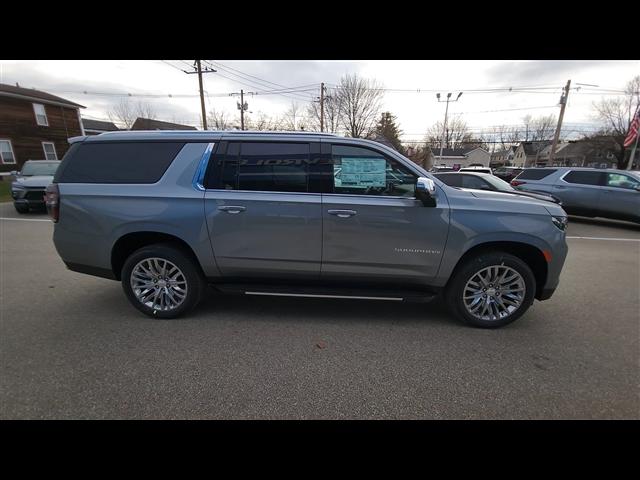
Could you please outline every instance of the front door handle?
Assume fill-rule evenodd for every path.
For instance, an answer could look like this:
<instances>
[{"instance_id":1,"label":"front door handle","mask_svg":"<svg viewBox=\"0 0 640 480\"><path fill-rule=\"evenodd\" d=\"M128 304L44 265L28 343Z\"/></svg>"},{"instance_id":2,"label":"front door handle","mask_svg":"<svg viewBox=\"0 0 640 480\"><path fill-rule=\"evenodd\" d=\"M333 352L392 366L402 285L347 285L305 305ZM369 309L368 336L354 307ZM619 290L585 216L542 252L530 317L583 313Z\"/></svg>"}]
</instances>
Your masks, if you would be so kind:
<instances>
[{"instance_id":1,"label":"front door handle","mask_svg":"<svg viewBox=\"0 0 640 480\"><path fill-rule=\"evenodd\" d=\"M246 207L242 206L219 206L218 209L227 213L232 214L236 214L242 212L246 210Z\"/></svg>"},{"instance_id":2,"label":"front door handle","mask_svg":"<svg viewBox=\"0 0 640 480\"><path fill-rule=\"evenodd\" d=\"M342 218L349 218L356 215L358 211L352 210L328 210L329 215L334 215L339 217Z\"/></svg>"}]
</instances>

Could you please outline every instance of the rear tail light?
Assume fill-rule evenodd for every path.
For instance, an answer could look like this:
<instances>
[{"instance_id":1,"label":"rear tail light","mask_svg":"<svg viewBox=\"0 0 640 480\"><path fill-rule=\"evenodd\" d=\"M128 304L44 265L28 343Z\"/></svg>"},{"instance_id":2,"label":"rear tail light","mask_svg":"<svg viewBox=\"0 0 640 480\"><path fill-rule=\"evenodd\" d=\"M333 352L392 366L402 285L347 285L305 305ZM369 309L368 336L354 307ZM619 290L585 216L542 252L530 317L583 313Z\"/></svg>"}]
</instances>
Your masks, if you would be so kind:
<instances>
[{"instance_id":1,"label":"rear tail light","mask_svg":"<svg viewBox=\"0 0 640 480\"><path fill-rule=\"evenodd\" d=\"M526 184L527 183L523 181L519 181L514 179L510 182L511 186L516 187L520 185Z\"/></svg>"},{"instance_id":2,"label":"rear tail light","mask_svg":"<svg viewBox=\"0 0 640 480\"><path fill-rule=\"evenodd\" d=\"M57 184L51 183L45 190L44 198L47 211L49 215L52 219L54 223L57 223L59 219L60 199L59 189Z\"/></svg>"}]
</instances>

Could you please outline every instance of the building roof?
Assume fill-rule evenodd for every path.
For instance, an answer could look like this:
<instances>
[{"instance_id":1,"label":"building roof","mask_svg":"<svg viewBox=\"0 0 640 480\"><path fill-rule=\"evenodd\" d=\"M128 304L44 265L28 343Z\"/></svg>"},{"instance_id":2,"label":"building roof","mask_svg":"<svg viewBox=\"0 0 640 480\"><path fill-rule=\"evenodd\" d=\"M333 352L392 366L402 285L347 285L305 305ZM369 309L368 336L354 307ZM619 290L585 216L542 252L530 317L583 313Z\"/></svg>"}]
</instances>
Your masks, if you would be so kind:
<instances>
[{"instance_id":1,"label":"building roof","mask_svg":"<svg viewBox=\"0 0 640 480\"><path fill-rule=\"evenodd\" d=\"M34 100L43 103L66 106L76 108L85 108L84 106L57 96L41 91L34 89L5 84L0 83L0 96L5 96L17 98L22 98L28 100Z\"/></svg>"},{"instance_id":2,"label":"building roof","mask_svg":"<svg viewBox=\"0 0 640 480\"><path fill-rule=\"evenodd\" d=\"M120 129L116 125L111 122L101 121L82 118L82 123L85 130L104 131L117 131Z\"/></svg>"},{"instance_id":3,"label":"building roof","mask_svg":"<svg viewBox=\"0 0 640 480\"><path fill-rule=\"evenodd\" d=\"M526 155L534 155L540 151L544 148L550 145L553 142L547 141L532 141L530 142L522 142L521 145L523 148Z\"/></svg>"},{"instance_id":4,"label":"building roof","mask_svg":"<svg viewBox=\"0 0 640 480\"><path fill-rule=\"evenodd\" d=\"M157 120L138 117L135 121L130 130L197 130L196 127L184 125L173 123Z\"/></svg>"},{"instance_id":5,"label":"building roof","mask_svg":"<svg viewBox=\"0 0 640 480\"><path fill-rule=\"evenodd\" d=\"M463 157L471 151L476 149L476 147L471 148L460 148L456 149L448 148L444 148L442 151L442 157ZM438 157L440 156L440 148L432 147L431 150L433 156Z\"/></svg>"}]
</instances>

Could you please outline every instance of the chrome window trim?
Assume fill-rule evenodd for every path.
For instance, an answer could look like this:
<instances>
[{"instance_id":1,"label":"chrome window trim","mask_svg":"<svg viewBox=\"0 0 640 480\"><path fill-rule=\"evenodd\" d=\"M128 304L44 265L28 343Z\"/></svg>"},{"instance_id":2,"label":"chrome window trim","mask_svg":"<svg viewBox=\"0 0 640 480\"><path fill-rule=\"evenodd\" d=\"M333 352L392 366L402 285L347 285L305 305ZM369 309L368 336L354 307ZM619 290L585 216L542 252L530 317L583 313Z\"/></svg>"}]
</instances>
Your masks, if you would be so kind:
<instances>
[{"instance_id":1,"label":"chrome window trim","mask_svg":"<svg viewBox=\"0 0 640 480\"><path fill-rule=\"evenodd\" d=\"M197 190L202 191L206 190L203 184L205 174L207 169L208 163L215 145L215 141L207 144L207 146L200 160L195 174L192 183L193 187Z\"/></svg>"}]
</instances>

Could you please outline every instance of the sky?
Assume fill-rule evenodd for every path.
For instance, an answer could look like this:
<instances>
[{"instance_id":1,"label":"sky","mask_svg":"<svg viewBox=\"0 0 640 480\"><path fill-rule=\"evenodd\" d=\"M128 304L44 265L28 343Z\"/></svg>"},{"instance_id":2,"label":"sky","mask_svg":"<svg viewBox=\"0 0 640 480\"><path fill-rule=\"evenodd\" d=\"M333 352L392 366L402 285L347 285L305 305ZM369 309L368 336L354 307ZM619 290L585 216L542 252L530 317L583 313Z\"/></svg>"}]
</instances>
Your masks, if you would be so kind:
<instances>
[{"instance_id":1,"label":"sky","mask_svg":"<svg viewBox=\"0 0 640 480\"><path fill-rule=\"evenodd\" d=\"M436 92L440 92L443 100L450 91L453 99L463 92L458 101L449 104L449 118L461 117L474 133L484 133L496 126L521 124L525 115L539 116L559 113L559 101L563 87L570 78L572 85L564 118L563 133L570 136L592 131L598 127L591 105L602 98L616 98L629 80L640 73L640 61L558 61L500 61L478 60L425 61L421 60L363 61L256 61L210 60L205 64L218 70L203 75L207 112L214 108L238 118L237 97L229 95L241 91L258 93L245 96L251 117L261 112L271 116L282 115L295 101L301 108L319 96L321 81L331 88L347 73L377 80L384 88L383 109L396 115L405 141L421 140L430 126L444 118L446 103L437 101ZM193 70L193 60L4 61L0 60L0 82L45 91L84 105L83 117L109 121L109 111L124 98L149 102L159 120L171 121L200 127L200 105L197 75L184 73ZM527 87L533 90L506 91ZM473 92L484 89L495 89L488 92ZM284 89L295 89L294 94Z\"/></svg>"}]
</instances>

